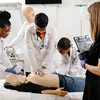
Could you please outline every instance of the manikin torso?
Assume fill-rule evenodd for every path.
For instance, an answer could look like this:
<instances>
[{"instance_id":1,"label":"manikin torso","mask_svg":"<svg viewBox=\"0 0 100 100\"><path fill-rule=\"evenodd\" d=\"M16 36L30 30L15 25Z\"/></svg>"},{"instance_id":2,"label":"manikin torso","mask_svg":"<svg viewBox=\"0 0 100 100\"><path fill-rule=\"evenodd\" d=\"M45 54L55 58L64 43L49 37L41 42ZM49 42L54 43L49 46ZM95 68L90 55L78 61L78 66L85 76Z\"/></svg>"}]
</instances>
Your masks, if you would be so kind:
<instances>
[{"instance_id":1,"label":"manikin torso","mask_svg":"<svg viewBox=\"0 0 100 100\"><path fill-rule=\"evenodd\" d=\"M28 75L28 77L20 75L10 74L6 76L6 82L14 86L16 86L30 82L40 85L48 87L55 87L59 88L60 87L59 83L59 79L58 75L50 74L44 73L46 74L42 77L40 77L40 76L33 73L32 73Z\"/></svg>"}]
</instances>

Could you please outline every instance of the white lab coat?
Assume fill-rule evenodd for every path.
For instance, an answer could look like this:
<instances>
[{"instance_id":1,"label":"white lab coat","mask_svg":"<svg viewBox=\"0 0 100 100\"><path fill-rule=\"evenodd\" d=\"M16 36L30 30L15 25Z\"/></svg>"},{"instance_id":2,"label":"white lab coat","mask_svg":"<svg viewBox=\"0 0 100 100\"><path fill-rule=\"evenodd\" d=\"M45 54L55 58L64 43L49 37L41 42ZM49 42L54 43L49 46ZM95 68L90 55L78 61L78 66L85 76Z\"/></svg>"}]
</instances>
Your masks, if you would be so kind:
<instances>
[{"instance_id":1,"label":"white lab coat","mask_svg":"<svg viewBox=\"0 0 100 100\"><path fill-rule=\"evenodd\" d=\"M43 42L43 38L41 39L37 36L36 32L36 28L35 26L31 26L30 29L29 27L26 33L26 39L27 49L30 60L32 67L32 71L34 71L34 69L38 68L42 68L40 67L45 66L46 68L46 70L45 71L49 73L53 72L54 71L53 62L53 57L56 45L57 36L57 32L55 28L48 25L47 27L45 36L44 41L44 45L45 47L41 49L41 45Z\"/></svg>"},{"instance_id":2,"label":"white lab coat","mask_svg":"<svg viewBox=\"0 0 100 100\"><path fill-rule=\"evenodd\" d=\"M25 35L26 31L29 26L34 25L34 23L30 23L27 21L25 21L22 26L17 35L16 38L14 38L12 42L9 44L8 45L12 47L13 47L19 44L25 39ZM29 58L27 54L26 47L26 43L25 45L24 58L24 71L26 72L30 72L31 70L29 66L30 66L30 63Z\"/></svg>"},{"instance_id":3,"label":"white lab coat","mask_svg":"<svg viewBox=\"0 0 100 100\"><path fill-rule=\"evenodd\" d=\"M77 50L74 44L72 44L70 48L70 56L67 55L69 54L63 55L62 56L62 60L61 64L58 65L56 71L58 73L65 75L72 76L76 76L79 69L80 68L81 68L78 56L77 51Z\"/></svg>"},{"instance_id":4,"label":"white lab coat","mask_svg":"<svg viewBox=\"0 0 100 100\"><path fill-rule=\"evenodd\" d=\"M4 49L4 41L0 36L0 73L4 73L6 69L7 68L13 67L12 66L12 65L9 60L7 56L6 51Z\"/></svg>"}]
</instances>

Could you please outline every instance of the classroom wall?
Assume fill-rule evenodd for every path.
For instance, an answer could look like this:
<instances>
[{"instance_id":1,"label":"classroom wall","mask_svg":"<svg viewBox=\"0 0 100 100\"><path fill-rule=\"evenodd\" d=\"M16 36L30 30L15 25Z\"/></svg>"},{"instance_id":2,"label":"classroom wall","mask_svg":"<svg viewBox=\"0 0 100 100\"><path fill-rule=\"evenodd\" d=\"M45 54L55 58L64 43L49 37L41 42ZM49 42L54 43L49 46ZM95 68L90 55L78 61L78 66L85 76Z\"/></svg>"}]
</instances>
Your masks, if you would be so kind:
<instances>
[{"instance_id":1,"label":"classroom wall","mask_svg":"<svg viewBox=\"0 0 100 100\"><path fill-rule=\"evenodd\" d=\"M56 27L58 32L58 40L63 36L65 36L69 38L73 41L73 36L77 36L81 35L80 29L82 24L82 35L89 34L90 34L89 21L86 19L87 13L88 15L87 11L87 7L83 7L83 14L81 18L82 18L82 23L81 25L80 18L80 9L79 7L75 7L76 4L87 4L89 6L92 2L96 1L100 1L98 0L87 0L89 1L85 0L62 0L62 4L54 4L48 5L50 4L42 5L43 4L37 5L31 5L34 9L36 14L40 12L43 12L47 14L49 18L49 24L50 24ZM18 2L22 3L22 8L26 6L25 3L25 1L23 0L2 0L4 1L0 1L0 3L5 2ZM12 17L13 16L15 15L16 18L16 15L15 13L14 15L12 11ZM15 27L14 23L13 25L12 23L12 27ZM16 28L13 28L18 32L18 28L17 31ZM18 20L20 24L20 22L22 21ZM17 22L16 25L18 25Z\"/></svg>"},{"instance_id":2,"label":"classroom wall","mask_svg":"<svg viewBox=\"0 0 100 100\"><path fill-rule=\"evenodd\" d=\"M58 34L56 35L58 35L58 39L56 40L58 40L62 37L68 37L73 43L73 37L82 35L90 35L90 29L89 22L86 18L86 17L88 14L87 9L90 4L96 1L100 1L98 0L62 0L62 4L54 4L48 5L50 4L42 5L43 4L37 5L29 5L32 6L34 9L36 14L40 12L43 12L47 14L49 18L49 24L50 24L56 27L57 29ZM21 26L21 24L18 26L17 22L21 22L20 20L16 19L16 23L12 24L12 30L15 30L13 31L15 32L10 34L10 38L6 38L10 41L8 42L12 41L11 37L15 38L14 37L18 34L17 33ZM22 8L26 6L24 0L2 0L4 1L0 1L1 2L18 2L22 3ZM80 16L80 11L80 7L75 7L76 4L85 4L89 5L87 7L83 7L83 12L81 14L83 16ZM56 50L54 61L54 62L58 62L60 63L61 60L60 55ZM12 11L12 15L16 17ZM81 21L82 18L82 23ZM82 32L81 30L82 27ZM57 64L59 64L57 63L55 63Z\"/></svg>"}]
</instances>

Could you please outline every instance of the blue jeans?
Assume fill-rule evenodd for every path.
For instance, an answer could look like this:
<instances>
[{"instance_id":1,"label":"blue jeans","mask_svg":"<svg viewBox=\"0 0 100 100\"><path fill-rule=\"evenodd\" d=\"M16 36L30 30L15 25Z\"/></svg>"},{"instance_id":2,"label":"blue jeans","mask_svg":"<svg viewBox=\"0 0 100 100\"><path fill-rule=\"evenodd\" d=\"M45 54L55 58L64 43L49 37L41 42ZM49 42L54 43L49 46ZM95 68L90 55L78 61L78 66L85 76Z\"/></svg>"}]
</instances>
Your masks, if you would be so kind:
<instances>
[{"instance_id":1,"label":"blue jeans","mask_svg":"<svg viewBox=\"0 0 100 100\"><path fill-rule=\"evenodd\" d=\"M59 77L60 87L64 87L64 90L70 92L83 92L84 91L85 83L85 78L79 77L72 77L65 75L58 74Z\"/></svg>"}]
</instances>

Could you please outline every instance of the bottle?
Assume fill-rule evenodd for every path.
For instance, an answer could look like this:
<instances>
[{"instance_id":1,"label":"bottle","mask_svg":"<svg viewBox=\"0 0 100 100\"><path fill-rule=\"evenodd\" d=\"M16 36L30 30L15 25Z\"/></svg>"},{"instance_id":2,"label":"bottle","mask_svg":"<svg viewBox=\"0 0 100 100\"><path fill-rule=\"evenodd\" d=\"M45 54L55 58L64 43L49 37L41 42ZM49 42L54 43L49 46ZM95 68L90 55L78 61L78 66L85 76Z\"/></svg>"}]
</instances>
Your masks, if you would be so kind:
<instances>
[{"instance_id":1,"label":"bottle","mask_svg":"<svg viewBox=\"0 0 100 100\"><path fill-rule=\"evenodd\" d=\"M19 74L17 73L21 72L21 69L23 69L23 63L21 62L17 62L17 66L15 68L16 73Z\"/></svg>"}]
</instances>

